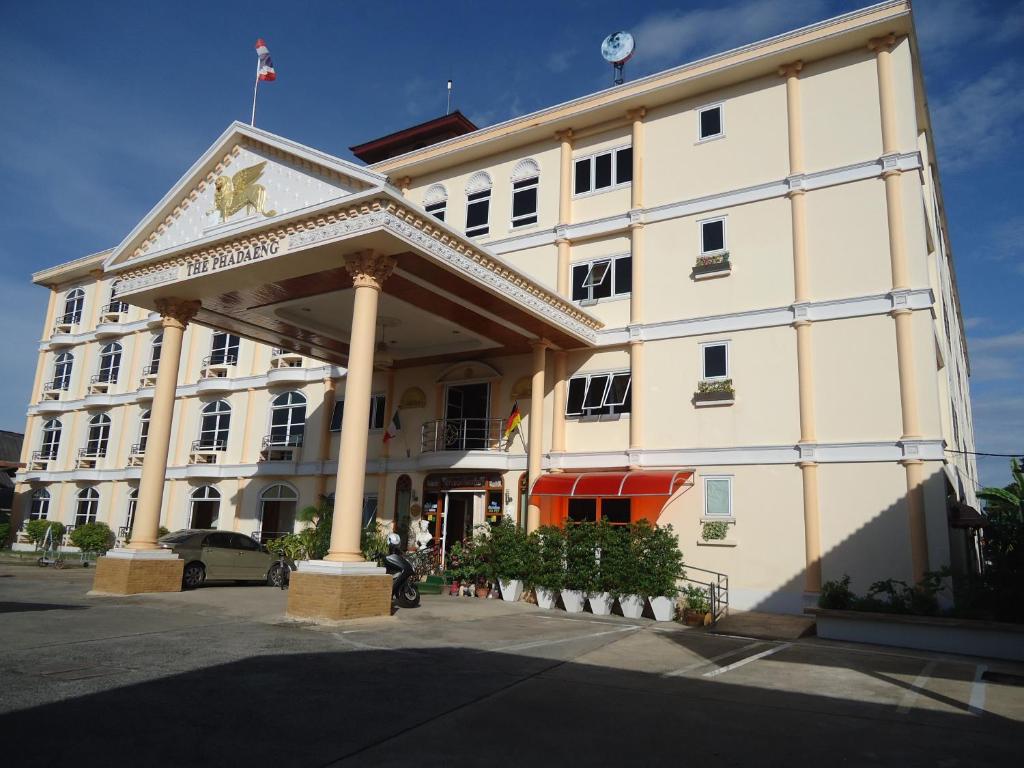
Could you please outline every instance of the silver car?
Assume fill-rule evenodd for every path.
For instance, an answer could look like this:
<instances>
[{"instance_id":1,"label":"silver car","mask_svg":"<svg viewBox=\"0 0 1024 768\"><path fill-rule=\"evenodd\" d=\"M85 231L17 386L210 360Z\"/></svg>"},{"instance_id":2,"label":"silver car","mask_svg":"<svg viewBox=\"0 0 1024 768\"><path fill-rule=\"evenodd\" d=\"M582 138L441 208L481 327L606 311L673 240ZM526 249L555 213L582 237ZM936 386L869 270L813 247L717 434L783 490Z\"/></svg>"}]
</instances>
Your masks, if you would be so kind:
<instances>
[{"instance_id":1,"label":"silver car","mask_svg":"<svg viewBox=\"0 0 1024 768\"><path fill-rule=\"evenodd\" d=\"M162 548L170 549L185 561L182 583L183 589L195 589L209 580L257 581L279 586L281 577L279 560L251 537L239 533L215 530L187 529L170 533L160 538L158 542Z\"/></svg>"}]
</instances>

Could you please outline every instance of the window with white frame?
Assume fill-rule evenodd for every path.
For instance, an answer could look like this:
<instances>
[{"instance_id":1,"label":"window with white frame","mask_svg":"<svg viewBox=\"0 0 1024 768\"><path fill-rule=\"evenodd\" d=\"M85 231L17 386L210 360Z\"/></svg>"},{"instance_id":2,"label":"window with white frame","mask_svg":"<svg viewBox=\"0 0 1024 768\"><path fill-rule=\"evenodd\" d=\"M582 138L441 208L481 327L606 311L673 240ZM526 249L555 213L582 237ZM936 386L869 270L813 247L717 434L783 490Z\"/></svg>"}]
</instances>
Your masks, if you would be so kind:
<instances>
[{"instance_id":1,"label":"window with white frame","mask_svg":"<svg viewBox=\"0 0 1024 768\"><path fill-rule=\"evenodd\" d=\"M698 114L699 134L698 139L701 141L722 136L724 135L723 109L721 104L706 106L698 110Z\"/></svg>"},{"instance_id":2,"label":"window with white frame","mask_svg":"<svg viewBox=\"0 0 1024 768\"><path fill-rule=\"evenodd\" d=\"M207 404L202 410L201 417L201 425L198 448L217 450L221 451L226 450L230 425L231 407L226 401L221 400Z\"/></svg>"},{"instance_id":3,"label":"window with white frame","mask_svg":"<svg viewBox=\"0 0 1024 768\"><path fill-rule=\"evenodd\" d=\"M707 255L719 253L726 251L726 219L723 217L704 220L699 222L701 241L701 255Z\"/></svg>"},{"instance_id":4,"label":"window with white frame","mask_svg":"<svg viewBox=\"0 0 1024 768\"><path fill-rule=\"evenodd\" d=\"M49 492L44 488L40 488L32 493L29 517L30 520L47 519L51 497Z\"/></svg>"},{"instance_id":5,"label":"window with white frame","mask_svg":"<svg viewBox=\"0 0 1024 768\"><path fill-rule=\"evenodd\" d=\"M728 341L706 343L701 345L702 373L702 379L706 381L719 381L729 378L729 345Z\"/></svg>"},{"instance_id":6,"label":"window with white frame","mask_svg":"<svg viewBox=\"0 0 1024 768\"><path fill-rule=\"evenodd\" d=\"M146 410L140 415L139 426L139 434L137 446L137 453L141 454L145 453L151 417L151 410Z\"/></svg>"},{"instance_id":7,"label":"window with white frame","mask_svg":"<svg viewBox=\"0 0 1024 768\"><path fill-rule=\"evenodd\" d=\"M424 207L426 211L440 221L445 221L446 209L448 196L446 188L440 184L435 184L427 189L424 199Z\"/></svg>"},{"instance_id":8,"label":"window with white frame","mask_svg":"<svg viewBox=\"0 0 1024 768\"><path fill-rule=\"evenodd\" d=\"M226 365L236 365L238 360L240 340L238 336L222 332L215 332L213 336L209 361L211 365L225 364Z\"/></svg>"},{"instance_id":9,"label":"window with white frame","mask_svg":"<svg viewBox=\"0 0 1024 768\"><path fill-rule=\"evenodd\" d=\"M106 383L117 383L122 352L122 347L120 343L114 342L102 347L100 354L98 375L97 381Z\"/></svg>"},{"instance_id":10,"label":"window with white frame","mask_svg":"<svg viewBox=\"0 0 1024 768\"><path fill-rule=\"evenodd\" d=\"M617 371L586 374L571 377L568 383L566 407L566 415L580 417L628 413L631 409L631 374L627 371Z\"/></svg>"},{"instance_id":11,"label":"window with white frame","mask_svg":"<svg viewBox=\"0 0 1024 768\"><path fill-rule=\"evenodd\" d=\"M385 398L384 394L373 394L370 400L369 429L374 430L383 429L385 420ZM331 418L330 431L337 432L341 430L344 410L344 400L340 399L335 403Z\"/></svg>"},{"instance_id":12,"label":"window with white frame","mask_svg":"<svg viewBox=\"0 0 1024 768\"><path fill-rule=\"evenodd\" d=\"M56 419L52 419L45 423L42 430L42 440L40 446L40 457L43 459L52 460L56 459L58 454L62 430L62 424L60 420Z\"/></svg>"},{"instance_id":13,"label":"window with white frame","mask_svg":"<svg viewBox=\"0 0 1024 768\"><path fill-rule=\"evenodd\" d=\"M77 501L75 523L76 527L96 522L98 513L99 493L95 488L90 487L80 491L77 497Z\"/></svg>"},{"instance_id":14,"label":"window with white frame","mask_svg":"<svg viewBox=\"0 0 1024 768\"><path fill-rule=\"evenodd\" d=\"M574 194L579 195L609 189L632 181L633 165L633 155L632 146L613 149L574 160Z\"/></svg>"},{"instance_id":15,"label":"window with white frame","mask_svg":"<svg viewBox=\"0 0 1024 768\"><path fill-rule=\"evenodd\" d=\"M732 476L704 476L704 517L732 517Z\"/></svg>"},{"instance_id":16,"label":"window with white frame","mask_svg":"<svg viewBox=\"0 0 1024 768\"><path fill-rule=\"evenodd\" d=\"M129 492L125 527L130 534L133 526L135 513L136 512L138 497L138 488L134 488Z\"/></svg>"},{"instance_id":17,"label":"window with white frame","mask_svg":"<svg viewBox=\"0 0 1024 768\"><path fill-rule=\"evenodd\" d=\"M66 295L65 301L64 314L59 320L60 323L72 325L78 324L81 322L84 303L84 291L80 288L75 288Z\"/></svg>"},{"instance_id":18,"label":"window with white frame","mask_svg":"<svg viewBox=\"0 0 1024 768\"><path fill-rule=\"evenodd\" d=\"M485 172L478 172L469 179L466 190L467 198L466 229L466 235L472 237L485 235L489 233L489 212L492 184L491 177Z\"/></svg>"},{"instance_id":19,"label":"window with white frame","mask_svg":"<svg viewBox=\"0 0 1024 768\"><path fill-rule=\"evenodd\" d=\"M371 527L376 518L378 510L378 496L374 494L364 495L362 509L362 520L363 528Z\"/></svg>"},{"instance_id":20,"label":"window with white frame","mask_svg":"<svg viewBox=\"0 0 1024 768\"><path fill-rule=\"evenodd\" d=\"M306 398L300 392L284 392L273 399L271 406L270 443L274 446L288 446L295 447L302 446L306 414Z\"/></svg>"},{"instance_id":21,"label":"window with white frame","mask_svg":"<svg viewBox=\"0 0 1024 768\"><path fill-rule=\"evenodd\" d=\"M632 261L631 254L574 264L572 268L572 301L588 302L611 297L629 295L631 291L632 277Z\"/></svg>"},{"instance_id":22,"label":"window with white frame","mask_svg":"<svg viewBox=\"0 0 1024 768\"><path fill-rule=\"evenodd\" d=\"M163 333L158 333L153 338L151 346L151 355L149 367L144 373L155 374L158 372L162 348L163 337Z\"/></svg>"},{"instance_id":23,"label":"window with white frame","mask_svg":"<svg viewBox=\"0 0 1024 768\"><path fill-rule=\"evenodd\" d=\"M110 434L111 420L107 414L98 414L90 418L84 456L96 458L105 457Z\"/></svg>"},{"instance_id":24,"label":"window with white frame","mask_svg":"<svg viewBox=\"0 0 1024 768\"><path fill-rule=\"evenodd\" d=\"M539 165L533 159L527 159L519 162L513 171L512 178L512 214L511 223L512 229L538 223L538 203Z\"/></svg>"},{"instance_id":25,"label":"window with white frame","mask_svg":"<svg viewBox=\"0 0 1024 768\"><path fill-rule=\"evenodd\" d=\"M51 389L67 391L70 387L74 359L73 355L69 352L63 352L55 358L52 382Z\"/></svg>"}]
</instances>

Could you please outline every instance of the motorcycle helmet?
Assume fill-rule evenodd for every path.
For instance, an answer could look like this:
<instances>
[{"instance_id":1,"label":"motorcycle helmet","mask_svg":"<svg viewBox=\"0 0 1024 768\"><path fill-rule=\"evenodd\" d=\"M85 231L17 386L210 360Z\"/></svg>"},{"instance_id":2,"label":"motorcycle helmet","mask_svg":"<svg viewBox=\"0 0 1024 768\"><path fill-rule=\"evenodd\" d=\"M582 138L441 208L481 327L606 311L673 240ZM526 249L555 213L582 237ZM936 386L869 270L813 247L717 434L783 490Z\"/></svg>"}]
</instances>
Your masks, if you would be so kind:
<instances>
[{"instance_id":1,"label":"motorcycle helmet","mask_svg":"<svg viewBox=\"0 0 1024 768\"><path fill-rule=\"evenodd\" d=\"M396 533L390 533L387 537L387 542L389 546L399 546L401 542L400 536Z\"/></svg>"}]
</instances>

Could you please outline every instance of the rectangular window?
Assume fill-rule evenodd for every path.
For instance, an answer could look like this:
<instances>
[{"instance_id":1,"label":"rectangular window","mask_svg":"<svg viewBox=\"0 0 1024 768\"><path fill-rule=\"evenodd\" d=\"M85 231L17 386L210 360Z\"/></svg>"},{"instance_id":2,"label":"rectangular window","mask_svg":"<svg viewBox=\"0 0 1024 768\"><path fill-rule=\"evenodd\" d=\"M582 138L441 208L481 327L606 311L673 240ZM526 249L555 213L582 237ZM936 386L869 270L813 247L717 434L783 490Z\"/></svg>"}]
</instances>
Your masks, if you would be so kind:
<instances>
[{"instance_id":1,"label":"rectangular window","mask_svg":"<svg viewBox=\"0 0 1024 768\"><path fill-rule=\"evenodd\" d=\"M369 424L369 429L383 429L385 416L385 396L382 394L371 395L370 403ZM331 418L330 431L337 432L341 431L344 409L344 399L340 399L335 402Z\"/></svg>"},{"instance_id":2,"label":"rectangular window","mask_svg":"<svg viewBox=\"0 0 1024 768\"><path fill-rule=\"evenodd\" d=\"M576 160L574 164L574 194L578 195L611 188L632 181L632 147L623 147Z\"/></svg>"},{"instance_id":3,"label":"rectangular window","mask_svg":"<svg viewBox=\"0 0 1024 768\"><path fill-rule=\"evenodd\" d=\"M490 188L468 195L466 230L466 235L470 237L485 235L489 233L489 207L491 192Z\"/></svg>"},{"instance_id":4,"label":"rectangular window","mask_svg":"<svg viewBox=\"0 0 1024 768\"><path fill-rule=\"evenodd\" d=\"M568 520L574 522L581 522L597 523L597 500L594 498L570 498L568 502Z\"/></svg>"},{"instance_id":5,"label":"rectangular window","mask_svg":"<svg viewBox=\"0 0 1024 768\"><path fill-rule=\"evenodd\" d=\"M571 377L568 384L566 416L589 416L626 413L631 411L631 376L629 372L605 372Z\"/></svg>"},{"instance_id":6,"label":"rectangular window","mask_svg":"<svg viewBox=\"0 0 1024 768\"><path fill-rule=\"evenodd\" d=\"M444 200L427 205L425 208L426 211L440 221L445 221L446 205L447 201L445 200Z\"/></svg>"},{"instance_id":7,"label":"rectangular window","mask_svg":"<svg viewBox=\"0 0 1024 768\"><path fill-rule=\"evenodd\" d=\"M724 128L722 116L722 105L716 105L701 109L698 113L699 117L699 141L724 135Z\"/></svg>"},{"instance_id":8,"label":"rectangular window","mask_svg":"<svg viewBox=\"0 0 1024 768\"><path fill-rule=\"evenodd\" d=\"M709 477L704 477L704 514L708 517L732 517L732 477Z\"/></svg>"},{"instance_id":9,"label":"rectangular window","mask_svg":"<svg viewBox=\"0 0 1024 768\"><path fill-rule=\"evenodd\" d=\"M600 518L612 525L629 525L631 521L631 501L629 497L618 497L614 498L605 498L601 500Z\"/></svg>"},{"instance_id":10,"label":"rectangular window","mask_svg":"<svg viewBox=\"0 0 1024 768\"><path fill-rule=\"evenodd\" d=\"M719 218L699 222L701 233L701 254L717 253L726 250L725 222L725 218Z\"/></svg>"},{"instance_id":11,"label":"rectangular window","mask_svg":"<svg viewBox=\"0 0 1024 768\"><path fill-rule=\"evenodd\" d=\"M729 377L728 366L728 342L717 342L702 345L702 379L707 380L721 380Z\"/></svg>"},{"instance_id":12,"label":"rectangular window","mask_svg":"<svg viewBox=\"0 0 1024 768\"><path fill-rule=\"evenodd\" d=\"M512 207L512 227L515 228L537 223L538 219L537 213L538 209L538 176L517 181L513 183Z\"/></svg>"},{"instance_id":13,"label":"rectangular window","mask_svg":"<svg viewBox=\"0 0 1024 768\"><path fill-rule=\"evenodd\" d=\"M631 290L631 280L632 260L630 255L575 264L572 268L572 301L589 302L614 296L628 295Z\"/></svg>"}]
</instances>

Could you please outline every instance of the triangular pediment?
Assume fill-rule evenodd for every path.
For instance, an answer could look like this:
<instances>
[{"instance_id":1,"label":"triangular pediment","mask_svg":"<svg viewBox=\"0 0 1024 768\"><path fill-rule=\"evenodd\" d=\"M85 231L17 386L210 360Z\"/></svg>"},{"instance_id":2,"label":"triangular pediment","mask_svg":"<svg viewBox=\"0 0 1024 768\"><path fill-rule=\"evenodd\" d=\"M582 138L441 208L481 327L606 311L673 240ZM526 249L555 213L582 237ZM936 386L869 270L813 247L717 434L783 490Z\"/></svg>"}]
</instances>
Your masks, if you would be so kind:
<instances>
[{"instance_id":1,"label":"triangular pediment","mask_svg":"<svg viewBox=\"0 0 1024 768\"><path fill-rule=\"evenodd\" d=\"M346 161L236 121L225 132L111 254L105 263L106 268L134 260L168 253L223 236L233 235L274 220L287 218L299 212L386 184L386 178Z\"/></svg>"}]
</instances>

